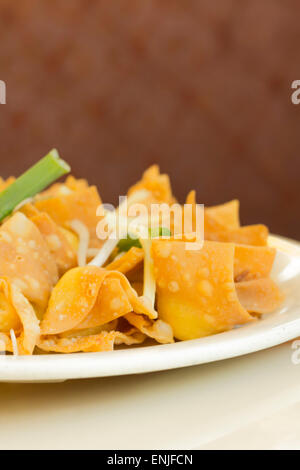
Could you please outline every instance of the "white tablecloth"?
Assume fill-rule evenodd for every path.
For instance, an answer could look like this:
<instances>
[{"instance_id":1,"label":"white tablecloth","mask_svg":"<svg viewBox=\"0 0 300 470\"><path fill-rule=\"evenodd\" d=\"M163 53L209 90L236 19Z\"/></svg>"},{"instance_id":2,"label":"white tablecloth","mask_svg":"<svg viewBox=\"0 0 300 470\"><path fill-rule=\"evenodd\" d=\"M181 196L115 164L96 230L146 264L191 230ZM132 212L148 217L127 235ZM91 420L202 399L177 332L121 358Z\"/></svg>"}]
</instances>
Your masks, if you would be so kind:
<instances>
[{"instance_id":1,"label":"white tablecloth","mask_svg":"<svg viewBox=\"0 0 300 470\"><path fill-rule=\"evenodd\" d=\"M291 342L277 347L239 358L172 371L133 376L97 379L49 384L0 384L1 407L0 416L0 449L66 449L210 449L223 448L227 449L300 448L300 365L294 365L291 360Z\"/></svg>"}]
</instances>

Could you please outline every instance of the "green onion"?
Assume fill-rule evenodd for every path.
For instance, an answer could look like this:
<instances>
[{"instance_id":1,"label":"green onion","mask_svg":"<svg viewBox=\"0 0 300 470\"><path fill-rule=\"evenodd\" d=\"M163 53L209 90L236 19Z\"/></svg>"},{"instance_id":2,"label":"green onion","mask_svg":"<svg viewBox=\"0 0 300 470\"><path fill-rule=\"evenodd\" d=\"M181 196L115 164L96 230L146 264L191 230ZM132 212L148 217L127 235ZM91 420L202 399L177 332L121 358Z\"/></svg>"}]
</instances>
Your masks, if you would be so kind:
<instances>
[{"instance_id":1,"label":"green onion","mask_svg":"<svg viewBox=\"0 0 300 470\"><path fill-rule=\"evenodd\" d=\"M36 195L60 177L70 171L70 167L64 160L60 159L59 155L56 149L53 149L43 158L36 164L18 178L0 194L0 222L7 216L23 201Z\"/></svg>"},{"instance_id":2,"label":"green onion","mask_svg":"<svg viewBox=\"0 0 300 470\"><path fill-rule=\"evenodd\" d=\"M142 245L139 239L135 238L128 233L126 238L120 240L117 246L119 250L119 252L125 252L129 251L130 248L135 247L142 248ZM156 227L154 228L149 228L149 235L150 239L162 237L170 237L171 233L169 229L165 227Z\"/></svg>"},{"instance_id":3,"label":"green onion","mask_svg":"<svg viewBox=\"0 0 300 470\"><path fill-rule=\"evenodd\" d=\"M142 246L139 240L140 239L133 238L129 235L131 234L127 234L127 237L119 241L117 246L120 252L125 252L129 251L130 248L135 247L142 248Z\"/></svg>"}]
</instances>

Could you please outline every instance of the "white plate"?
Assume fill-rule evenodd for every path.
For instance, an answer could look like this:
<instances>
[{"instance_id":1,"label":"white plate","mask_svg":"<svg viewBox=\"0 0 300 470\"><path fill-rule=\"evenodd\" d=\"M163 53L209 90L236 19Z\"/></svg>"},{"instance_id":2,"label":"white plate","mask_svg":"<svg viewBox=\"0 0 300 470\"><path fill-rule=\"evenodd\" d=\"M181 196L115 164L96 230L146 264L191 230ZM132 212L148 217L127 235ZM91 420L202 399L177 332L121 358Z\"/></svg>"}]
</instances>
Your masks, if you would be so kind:
<instances>
[{"instance_id":1,"label":"white plate","mask_svg":"<svg viewBox=\"0 0 300 470\"><path fill-rule=\"evenodd\" d=\"M110 376L143 373L177 368L221 360L250 353L271 347L295 338L300 335L300 244L278 237L270 236L269 244L277 247L278 251L275 261L272 276L280 285L286 296L285 302L280 309L273 313L265 316L262 320L231 331L200 339L175 343L170 345L159 345L99 353L81 353L66 355L49 355L16 357L0 355L0 382L46 382L85 378Z\"/></svg>"}]
</instances>

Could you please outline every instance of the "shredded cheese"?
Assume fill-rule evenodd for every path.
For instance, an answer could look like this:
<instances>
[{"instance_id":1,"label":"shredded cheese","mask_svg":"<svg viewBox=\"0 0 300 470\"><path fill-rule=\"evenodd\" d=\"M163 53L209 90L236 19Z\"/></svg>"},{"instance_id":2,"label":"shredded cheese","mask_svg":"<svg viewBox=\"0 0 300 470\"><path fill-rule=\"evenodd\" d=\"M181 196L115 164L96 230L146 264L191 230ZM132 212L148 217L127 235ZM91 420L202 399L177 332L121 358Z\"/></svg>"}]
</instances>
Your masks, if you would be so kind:
<instances>
[{"instance_id":1,"label":"shredded cheese","mask_svg":"<svg viewBox=\"0 0 300 470\"><path fill-rule=\"evenodd\" d=\"M89 245L90 237L89 231L85 224L78 220L73 220L69 224L73 231L78 235L79 239L78 252L77 251L78 266L85 266L87 263L87 254Z\"/></svg>"},{"instance_id":2,"label":"shredded cheese","mask_svg":"<svg viewBox=\"0 0 300 470\"><path fill-rule=\"evenodd\" d=\"M156 290L156 283L155 279L154 272L153 260L151 254L151 250L152 240L148 238L142 239L141 237L140 242L144 251L144 276L143 293L143 297L149 302L152 309L154 309Z\"/></svg>"},{"instance_id":3,"label":"shredded cheese","mask_svg":"<svg viewBox=\"0 0 300 470\"><path fill-rule=\"evenodd\" d=\"M18 356L19 354L18 350L18 346L16 337L14 329L11 329L10 331L10 335L12 344L13 352L14 356Z\"/></svg>"},{"instance_id":4,"label":"shredded cheese","mask_svg":"<svg viewBox=\"0 0 300 470\"><path fill-rule=\"evenodd\" d=\"M99 252L99 248L89 248L87 251L87 258L94 258Z\"/></svg>"},{"instance_id":5,"label":"shredded cheese","mask_svg":"<svg viewBox=\"0 0 300 470\"><path fill-rule=\"evenodd\" d=\"M93 265L95 266L102 267L118 244L119 240L115 235L115 239L109 239L105 242L95 258L89 263L89 265Z\"/></svg>"}]
</instances>

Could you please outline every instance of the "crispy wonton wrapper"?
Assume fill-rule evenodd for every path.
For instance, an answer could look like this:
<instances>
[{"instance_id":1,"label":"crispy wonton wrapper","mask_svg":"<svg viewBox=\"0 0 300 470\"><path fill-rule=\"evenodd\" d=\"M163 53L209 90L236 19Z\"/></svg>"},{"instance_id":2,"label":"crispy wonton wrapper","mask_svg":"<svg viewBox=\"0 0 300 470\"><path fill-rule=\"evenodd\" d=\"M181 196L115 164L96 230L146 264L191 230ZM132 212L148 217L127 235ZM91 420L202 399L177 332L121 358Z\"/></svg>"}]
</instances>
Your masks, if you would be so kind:
<instances>
[{"instance_id":1,"label":"crispy wonton wrapper","mask_svg":"<svg viewBox=\"0 0 300 470\"><path fill-rule=\"evenodd\" d=\"M86 189L89 187L87 180L83 179L77 179L70 174L63 183L55 183L45 190L36 196L38 200L45 199L58 196L70 194L75 191Z\"/></svg>"},{"instance_id":2,"label":"crispy wonton wrapper","mask_svg":"<svg viewBox=\"0 0 300 470\"><path fill-rule=\"evenodd\" d=\"M30 219L35 216L41 213L40 212L35 206L34 206L32 202L27 202L21 206L18 210L20 212Z\"/></svg>"},{"instance_id":3,"label":"crispy wonton wrapper","mask_svg":"<svg viewBox=\"0 0 300 470\"><path fill-rule=\"evenodd\" d=\"M40 212L45 212L60 226L69 229L70 223L74 220L78 220L86 226L89 231L90 237L89 248L100 248L104 242L99 240L96 233L97 224L102 219L96 214L98 208L101 204L101 200L95 186L88 187L82 182L77 183L73 178L73 183L68 186L64 185L55 185L46 192L41 194L40 198L35 202L35 206Z\"/></svg>"},{"instance_id":4,"label":"crispy wonton wrapper","mask_svg":"<svg viewBox=\"0 0 300 470\"><path fill-rule=\"evenodd\" d=\"M276 253L276 249L269 247L261 247L242 245L236 245L235 248L234 271L235 281L238 282L262 278L267 278L270 274L274 261Z\"/></svg>"},{"instance_id":5,"label":"crispy wonton wrapper","mask_svg":"<svg viewBox=\"0 0 300 470\"><path fill-rule=\"evenodd\" d=\"M157 315L132 288L126 278L122 273L115 271L111 271L93 266L88 266L80 268L75 268L67 272L60 280L53 290L49 303L48 308L44 316L41 326L42 335L57 334L70 330L96 327L111 321L132 311L149 316L154 319Z\"/></svg>"},{"instance_id":6,"label":"crispy wonton wrapper","mask_svg":"<svg viewBox=\"0 0 300 470\"><path fill-rule=\"evenodd\" d=\"M224 227L230 230L234 230L240 227L239 210L239 200L232 200L232 201L219 205L206 208L205 213L211 217Z\"/></svg>"},{"instance_id":7,"label":"crispy wonton wrapper","mask_svg":"<svg viewBox=\"0 0 300 470\"><path fill-rule=\"evenodd\" d=\"M41 337L37 344L40 349L49 352L64 353L87 352L98 352L111 351L114 349L114 345L126 344L128 346L136 344L139 344L144 341L145 335L138 333L127 335L118 331L110 331L108 332L104 331L96 335L79 336L68 337L48 336Z\"/></svg>"},{"instance_id":8,"label":"crispy wonton wrapper","mask_svg":"<svg viewBox=\"0 0 300 470\"><path fill-rule=\"evenodd\" d=\"M58 280L58 273L56 264L42 235L34 223L21 213L18 212L4 222L0 229L0 276L7 276L18 286L25 297L32 303L34 307L40 314L46 309L51 290Z\"/></svg>"},{"instance_id":9,"label":"crispy wonton wrapper","mask_svg":"<svg viewBox=\"0 0 300 470\"><path fill-rule=\"evenodd\" d=\"M69 242L64 232L51 218L46 212L40 213L31 217L32 222L37 226L44 238L48 246L48 247L56 262L60 276L70 269L77 265L77 252Z\"/></svg>"},{"instance_id":10,"label":"crispy wonton wrapper","mask_svg":"<svg viewBox=\"0 0 300 470\"><path fill-rule=\"evenodd\" d=\"M115 270L123 273L123 274L127 273L135 268L143 261L144 257L144 253L143 249L136 247L132 247L125 253L119 258L113 261L104 268L110 270Z\"/></svg>"},{"instance_id":11,"label":"crispy wonton wrapper","mask_svg":"<svg viewBox=\"0 0 300 470\"><path fill-rule=\"evenodd\" d=\"M149 191L150 195L145 200L140 202L148 205L152 203L162 203L173 204L175 200L172 194L171 186L169 176L166 174L161 174L160 170L158 165L153 165L144 172L141 180L130 188L128 192L128 196L130 196L136 192L141 190L145 190Z\"/></svg>"},{"instance_id":12,"label":"crispy wonton wrapper","mask_svg":"<svg viewBox=\"0 0 300 470\"><path fill-rule=\"evenodd\" d=\"M144 334L149 337L154 339L158 342L163 344L170 343L174 342L172 327L167 323L159 319L157 320L151 320L142 315L138 315L134 313L130 313L125 315L125 319L131 324Z\"/></svg>"},{"instance_id":13,"label":"crispy wonton wrapper","mask_svg":"<svg viewBox=\"0 0 300 470\"><path fill-rule=\"evenodd\" d=\"M17 342L18 353L22 355L32 354L40 333L39 322L32 306L17 286L8 277L0 277L0 351L4 351L13 352L14 350L9 331L14 330Z\"/></svg>"},{"instance_id":14,"label":"crispy wonton wrapper","mask_svg":"<svg viewBox=\"0 0 300 470\"><path fill-rule=\"evenodd\" d=\"M270 313L280 306L284 298L276 283L270 278L264 279L257 279L245 282L240 282L236 284L237 295L242 305L247 311L260 314Z\"/></svg>"},{"instance_id":15,"label":"crispy wonton wrapper","mask_svg":"<svg viewBox=\"0 0 300 470\"><path fill-rule=\"evenodd\" d=\"M216 241L250 245L257 246L266 246L268 238L269 233L268 228L264 225L260 224L240 227L240 228L233 230L224 230L216 231L212 229L211 220L208 220L207 216L205 216L205 239L212 241Z\"/></svg>"},{"instance_id":16,"label":"crispy wonton wrapper","mask_svg":"<svg viewBox=\"0 0 300 470\"><path fill-rule=\"evenodd\" d=\"M238 224L238 217L236 213L237 207L236 202L232 201L231 203L227 203L228 207L224 209L225 204L223 206L215 206L218 208L209 208L204 210L204 236L205 240L251 245L258 246L266 246L269 232L267 227L261 224L239 227ZM191 190L186 199L186 204L196 205L196 192ZM195 225L195 211L193 211L193 219L192 224ZM228 211L225 217L224 212ZM196 231L195 226L193 231Z\"/></svg>"},{"instance_id":17,"label":"crispy wonton wrapper","mask_svg":"<svg viewBox=\"0 0 300 470\"><path fill-rule=\"evenodd\" d=\"M237 325L243 324L253 319L241 304L237 296L233 278L234 256L234 244L205 241L202 249L193 251L185 250L185 243L180 241L152 240L152 253L157 284L157 308L159 317L171 325L176 338L182 340L193 339L227 330Z\"/></svg>"}]
</instances>

